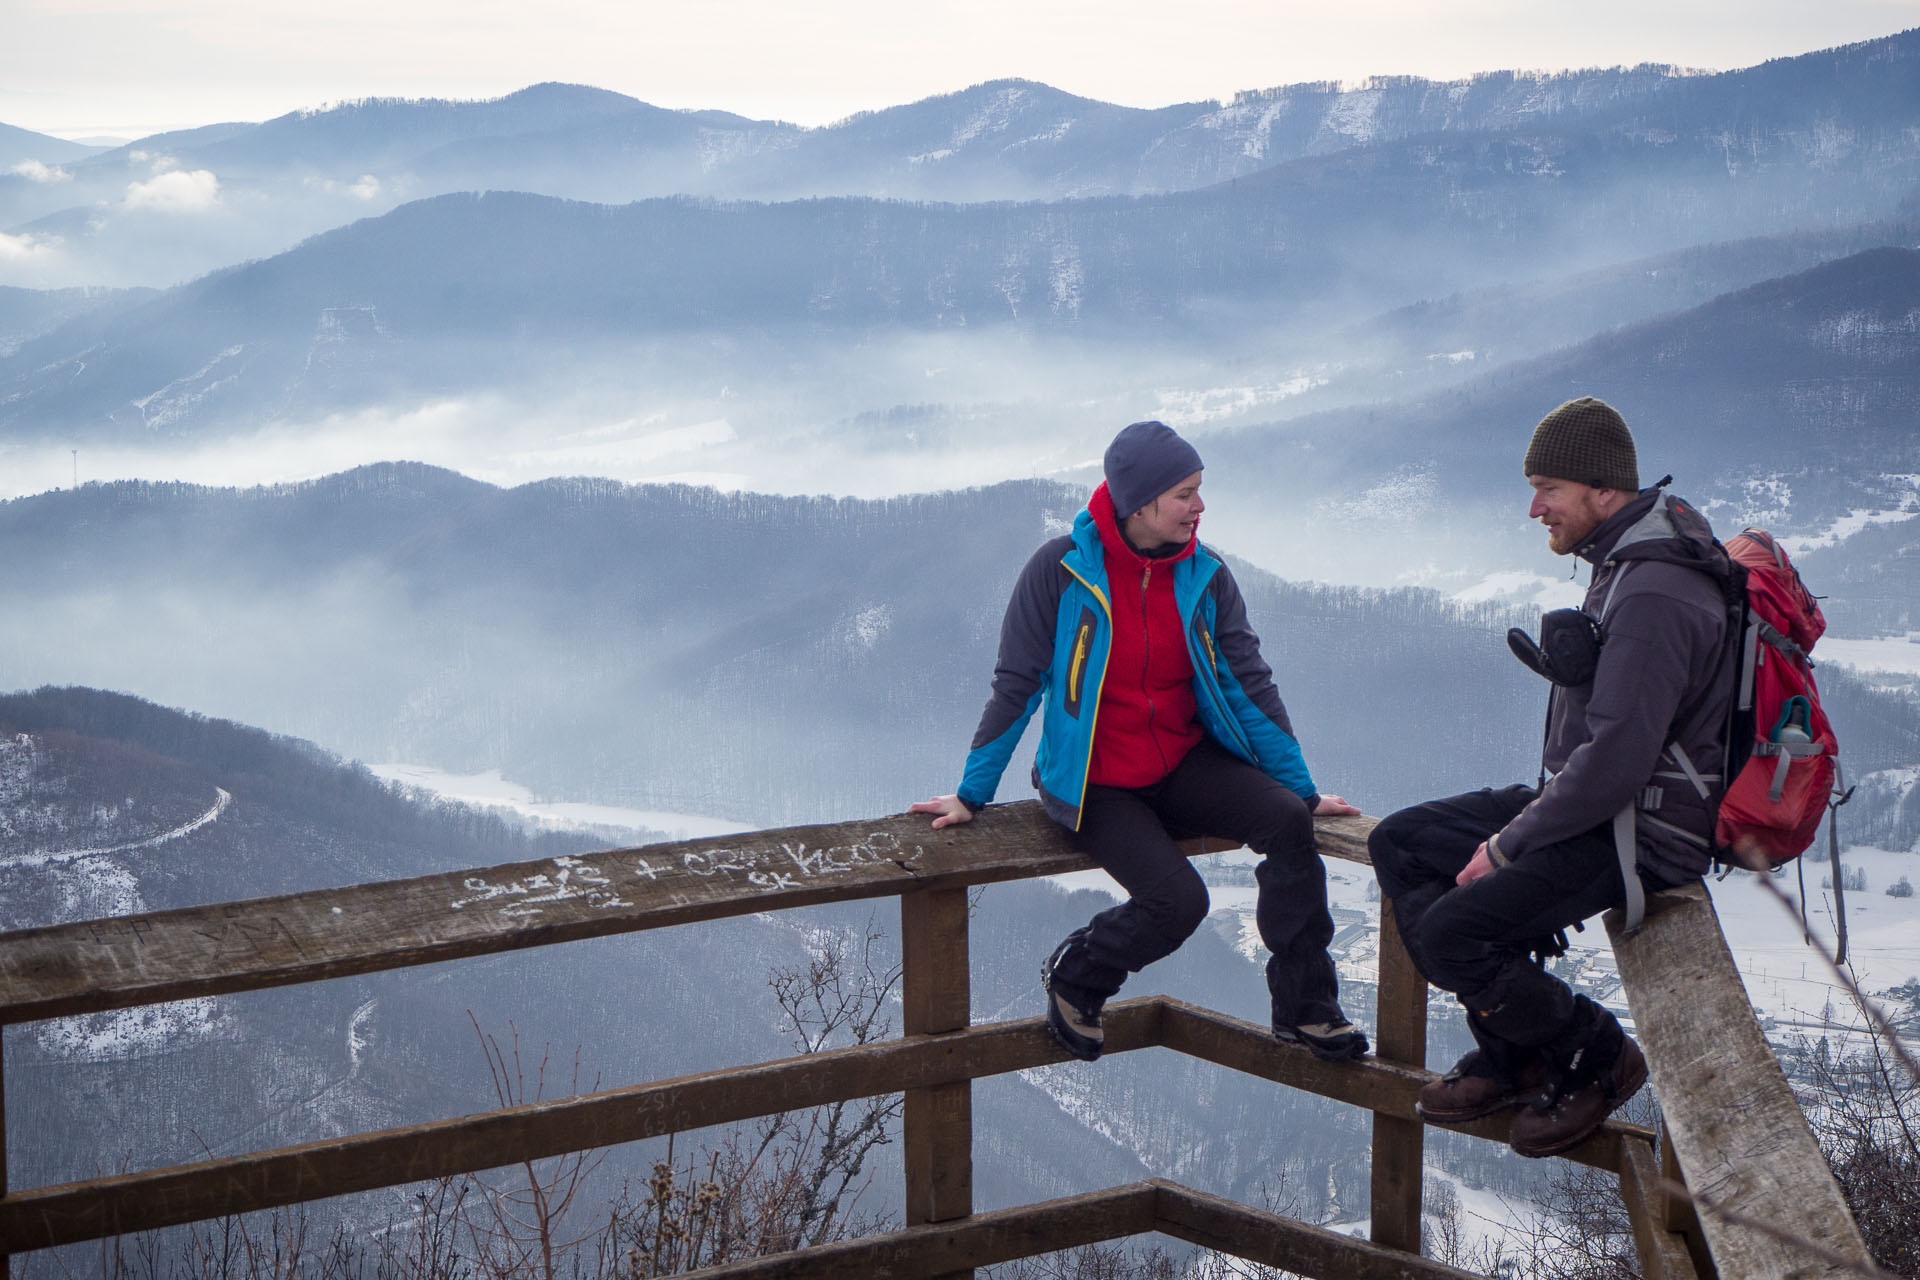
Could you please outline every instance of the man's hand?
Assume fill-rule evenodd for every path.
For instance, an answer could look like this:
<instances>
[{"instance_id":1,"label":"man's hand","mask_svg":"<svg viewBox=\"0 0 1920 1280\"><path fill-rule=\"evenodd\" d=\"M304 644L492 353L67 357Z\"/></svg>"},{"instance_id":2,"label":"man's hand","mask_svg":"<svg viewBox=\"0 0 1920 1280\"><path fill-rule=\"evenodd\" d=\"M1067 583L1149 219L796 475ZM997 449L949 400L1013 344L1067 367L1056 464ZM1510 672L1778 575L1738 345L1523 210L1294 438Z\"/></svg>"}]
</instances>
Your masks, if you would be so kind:
<instances>
[{"instance_id":1,"label":"man's hand","mask_svg":"<svg viewBox=\"0 0 1920 1280\"><path fill-rule=\"evenodd\" d=\"M911 804L908 811L916 813L927 813L936 815L930 826L934 829L971 821L974 813L956 796L950 794Z\"/></svg>"},{"instance_id":2,"label":"man's hand","mask_svg":"<svg viewBox=\"0 0 1920 1280\"><path fill-rule=\"evenodd\" d=\"M1361 809L1347 802L1343 797L1326 793L1321 793L1314 811L1315 815L1336 816L1351 816L1361 814Z\"/></svg>"},{"instance_id":3,"label":"man's hand","mask_svg":"<svg viewBox=\"0 0 1920 1280\"><path fill-rule=\"evenodd\" d=\"M1456 885L1465 886L1493 872L1496 868L1492 861L1487 843L1483 842L1479 845L1470 861L1456 877Z\"/></svg>"}]
</instances>

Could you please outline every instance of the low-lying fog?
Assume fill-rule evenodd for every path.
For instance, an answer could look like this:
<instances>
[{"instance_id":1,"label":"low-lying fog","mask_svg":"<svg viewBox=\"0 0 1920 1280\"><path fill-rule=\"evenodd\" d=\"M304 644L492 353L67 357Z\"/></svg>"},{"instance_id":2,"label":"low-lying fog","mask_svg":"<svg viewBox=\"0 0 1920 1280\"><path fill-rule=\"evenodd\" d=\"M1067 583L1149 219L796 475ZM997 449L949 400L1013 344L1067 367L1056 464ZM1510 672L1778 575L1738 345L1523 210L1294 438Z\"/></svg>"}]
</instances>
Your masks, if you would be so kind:
<instances>
[{"instance_id":1,"label":"low-lying fog","mask_svg":"<svg viewBox=\"0 0 1920 1280\"><path fill-rule=\"evenodd\" d=\"M1291 473L1292 434L1310 451L1313 427L1276 422L1364 395L1380 386L1378 355L1345 362L1290 356L1280 337L1270 358L1216 357L1187 344L1155 348L1003 334L924 334L812 343L677 339L656 343L629 373L531 374L517 391L458 395L218 434L128 439L73 448L58 440L0 443L0 499L121 478L241 488L304 481L377 461L418 460L506 488L553 477L595 476L633 484L679 483L739 492L884 498L1036 478L1057 480L1083 493L1099 482L1103 449L1117 428L1142 417L1165 420L1200 445L1245 427L1260 431L1271 467L1224 466L1208 472L1206 535L1213 544L1288 579L1373 586L1429 586L1479 599L1560 598L1563 569L1525 526L1526 490L1514 475L1512 509L1490 520L1463 514L1424 471L1383 459L1377 474L1343 477L1330 487ZM1459 361L1448 359L1427 376L1451 377ZM1516 458L1531 423L1514 423Z\"/></svg>"}]
</instances>

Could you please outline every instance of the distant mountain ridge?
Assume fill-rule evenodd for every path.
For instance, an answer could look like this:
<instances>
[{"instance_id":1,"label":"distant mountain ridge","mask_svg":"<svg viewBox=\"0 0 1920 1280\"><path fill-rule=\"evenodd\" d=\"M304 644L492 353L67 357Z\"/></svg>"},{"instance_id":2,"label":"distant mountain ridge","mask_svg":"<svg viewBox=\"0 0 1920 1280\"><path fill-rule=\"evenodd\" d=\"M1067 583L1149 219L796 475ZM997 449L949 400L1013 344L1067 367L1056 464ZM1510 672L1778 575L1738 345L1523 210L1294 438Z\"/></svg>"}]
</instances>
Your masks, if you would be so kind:
<instances>
[{"instance_id":1,"label":"distant mountain ridge","mask_svg":"<svg viewBox=\"0 0 1920 1280\"><path fill-rule=\"evenodd\" d=\"M0 181L17 175L10 173L16 166L36 163L51 166L80 161L109 149L104 147L72 142L0 122Z\"/></svg>"},{"instance_id":2,"label":"distant mountain ridge","mask_svg":"<svg viewBox=\"0 0 1920 1280\"><path fill-rule=\"evenodd\" d=\"M1098 339L1141 333L1233 360L1301 334L1322 362L1341 359L1324 335L1362 318L1502 282L1516 287L1729 241L1841 235L1868 224L1895 234L1915 215L1920 163L1907 139L1920 127L1920 31L1717 76L1675 76L1658 69L1534 81L1498 75L1446 87L1399 81L1347 92L1316 85L1236 100L1239 121L1181 125L1236 156L1231 180L1154 195L922 204L849 195L771 203L717 203L682 195L611 206L527 193L448 194L415 201L156 295L125 294L72 321L45 310L20 327L0 362L0 430L158 439L447 395L506 392L532 368L576 385L630 363L625 353L667 335L1046 332ZM1015 183L969 193L1010 192L1041 171L1079 174L1074 190L1131 190L1143 184L1087 176L1178 150L1157 114L1106 107L1026 83L1004 82L811 131L743 123L707 114L665 112L601 91L545 85L487 104L370 102L182 139L165 172L143 179L184 200L268 160L327 190L335 214L391 203L398 178L317 178L326 158L507 145L529 166L569 164L554 129L680 139L691 169L657 157L586 165L595 174L673 173L666 186L705 189L689 177L771 157L831 189L862 187L832 176L904 151L956 173L970 164ZM133 150L88 162L115 183L127 183ZM241 202L214 196L207 226L232 226ZM1255 146L1247 132L1297 127L1286 147ZM82 208L56 217L55 239L97 220ZM1153 145L1112 142L1121 127L1163 129Z\"/></svg>"},{"instance_id":3,"label":"distant mountain ridge","mask_svg":"<svg viewBox=\"0 0 1920 1280\"><path fill-rule=\"evenodd\" d=\"M1897 509L1920 501L1920 431L1920 250L1882 247L1810 268L1463 382L1457 388L1393 408L1345 409L1270 428L1247 428L1216 439L1210 452L1246 470L1290 476L1299 485L1341 487L1343 475L1366 477L1382 458L1421 472L1453 503L1492 495L1509 486L1526 426L1558 403L1585 394L1598 394L1623 411L1640 444L1644 484L1668 473L1717 520L1765 523L1783 533L1812 534L1855 509ZM1273 451L1286 452L1304 434L1318 442L1312 457L1275 468Z\"/></svg>"}]
</instances>

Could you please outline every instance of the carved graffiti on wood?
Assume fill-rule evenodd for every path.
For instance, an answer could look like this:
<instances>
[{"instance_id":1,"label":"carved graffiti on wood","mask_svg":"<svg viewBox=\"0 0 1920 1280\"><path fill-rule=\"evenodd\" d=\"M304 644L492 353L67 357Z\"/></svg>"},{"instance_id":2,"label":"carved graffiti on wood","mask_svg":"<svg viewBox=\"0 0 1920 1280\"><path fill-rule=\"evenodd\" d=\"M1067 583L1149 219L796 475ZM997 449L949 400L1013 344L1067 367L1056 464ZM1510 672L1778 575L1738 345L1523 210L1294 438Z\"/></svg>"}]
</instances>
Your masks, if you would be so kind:
<instances>
[{"instance_id":1,"label":"carved graffiti on wood","mask_svg":"<svg viewBox=\"0 0 1920 1280\"><path fill-rule=\"evenodd\" d=\"M498 913L509 918L529 918L541 915L547 905L581 899L591 909L631 907L633 903L622 898L611 880L594 867L575 857L566 856L553 859L555 870L550 873L535 873L521 879L500 883L491 882L482 877L468 877L462 884L471 896L451 901L449 909L460 910L476 904L499 902Z\"/></svg>"},{"instance_id":2,"label":"carved graffiti on wood","mask_svg":"<svg viewBox=\"0 0 1920 1280\"><path fill-rule=\"evenodd\" d=\"M540 916L549 905L580 899L592 910L635 906L620 894L622 880L651 885L686 875L741 884L766 892L798 889L814 878L850 873L869 865L888 864L909 870L924 852L918 845L907 847L893 833L875 832L853 842L816 847L797 840L759 849L725 848L680 851L676 857L642 850L600 856L607 871L573 856L554 859L555 870L499 882L475 875L461 882L466 895L449 902L453 911L489 905L503 917L519 920Z\"/></svg>"}]
</instances>

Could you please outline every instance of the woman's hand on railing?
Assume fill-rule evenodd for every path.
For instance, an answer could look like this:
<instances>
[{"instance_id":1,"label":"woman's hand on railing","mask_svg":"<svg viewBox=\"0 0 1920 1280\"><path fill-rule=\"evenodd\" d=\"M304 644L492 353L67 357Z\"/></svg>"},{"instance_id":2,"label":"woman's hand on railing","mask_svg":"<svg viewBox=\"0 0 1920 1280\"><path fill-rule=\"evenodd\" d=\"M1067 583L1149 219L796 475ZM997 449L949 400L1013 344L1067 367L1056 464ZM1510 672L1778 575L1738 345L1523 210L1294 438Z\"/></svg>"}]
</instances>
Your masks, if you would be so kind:
<instances>
[{"instance_id":1,"label":"woman's hand on railing","mask_svg":"<svg viewBox=\"0 0 1920 1280\"><path fill-rule=\"evenodd\" d=\"M970 821L973 816L972 810L956 795L950 794L936 797L909 805L909 812L935 814L931 827L935 829Z\"/></svg>"}]
</instances>

